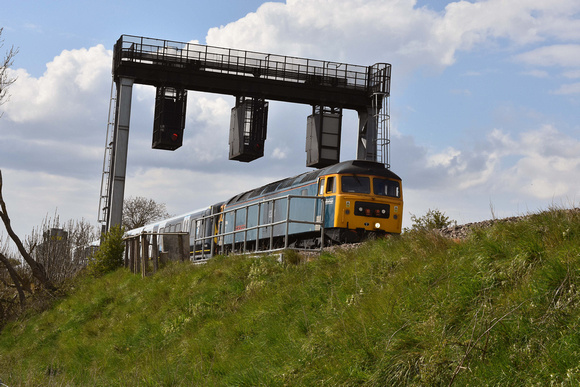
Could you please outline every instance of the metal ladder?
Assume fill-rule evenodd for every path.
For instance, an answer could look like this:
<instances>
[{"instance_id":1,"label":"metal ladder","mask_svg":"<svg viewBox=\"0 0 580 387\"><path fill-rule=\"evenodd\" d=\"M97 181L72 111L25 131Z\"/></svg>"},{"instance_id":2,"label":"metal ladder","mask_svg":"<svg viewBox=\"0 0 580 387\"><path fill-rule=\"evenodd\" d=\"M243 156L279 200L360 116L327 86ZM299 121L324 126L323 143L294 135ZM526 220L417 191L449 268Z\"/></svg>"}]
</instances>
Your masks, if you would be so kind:
<instances>
[{"instance_id":1,"label":"metal ladder","mask_svg":"<svg viewBox=\"0 0 580 387\"><path fill-rule=\"evenodd\" d=\"M374 93L372 97L373 112L375 112L374 119L377 126L377 159L376 157L377 162L383 163L387 169L390 169L390 128L389 101L389 97L387 93L382 93Z\"/></svg>"},{"instance_id":2,"label":"metal ladder","mask_svg":"<svg viewBox=\"0 0 580 387\"><path fill-rule=\"evenodd\" d=\"M103 168L100 192L99 207L98 222L105 225L108 219L109 207L109 190L114 140L114 131L116 103L116 89L114 80L113 79L111 86L107 128L103 164Z\"/></svg>"}]
</instances>

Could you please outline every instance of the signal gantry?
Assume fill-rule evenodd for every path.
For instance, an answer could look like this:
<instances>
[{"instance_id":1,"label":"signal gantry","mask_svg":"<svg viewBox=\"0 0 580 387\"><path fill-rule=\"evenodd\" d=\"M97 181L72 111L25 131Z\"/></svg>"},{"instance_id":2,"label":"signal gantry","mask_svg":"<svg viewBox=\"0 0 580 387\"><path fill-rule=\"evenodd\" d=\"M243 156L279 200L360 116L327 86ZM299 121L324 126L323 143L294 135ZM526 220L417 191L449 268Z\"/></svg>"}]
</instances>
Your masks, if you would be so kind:
<instances>
[{"instance_id":1,"label":"signal gantry","mask_svg":"<svg viewBox=\"0 0 580 387\"><path fill-rule=\"evenodd\" d=\"M233 95L237 99L231 113L229 140L229 159L248 163L263 156L267 130L268 100L273 100L312 105L312 113L307 119L306 151L308 167L322 168L339 162L342 125L342 109L353 109L359 113L357 159L383 162L389 168L389 127L388 98L390 94L391 64L383 63L365 66L194 44L127 35L122 35L115 44L113 58L113 77L116 93L111 90L111 100L115 102L113 129L105 154L99 214L99 220L106 229L121 223L126 169L132 88L135 83L156 86L156 95L152 145L153 149L176 150L182 145L186 110L187 90Z\"/></svg>"}]
</instances>

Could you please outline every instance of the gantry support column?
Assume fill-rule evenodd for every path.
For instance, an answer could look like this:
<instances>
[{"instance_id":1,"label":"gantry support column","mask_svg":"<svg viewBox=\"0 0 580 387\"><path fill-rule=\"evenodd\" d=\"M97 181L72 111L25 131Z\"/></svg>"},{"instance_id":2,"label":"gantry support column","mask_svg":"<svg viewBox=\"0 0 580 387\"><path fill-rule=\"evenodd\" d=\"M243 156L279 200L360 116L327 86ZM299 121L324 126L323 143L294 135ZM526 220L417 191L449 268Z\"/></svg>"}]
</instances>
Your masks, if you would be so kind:
<instances>
[{"instance_id":1,"label":"gantry support column","mask_svg":"<svg viewBox=\"0 0 580 387\"><path fill-rule=\"evenodd\" d=\"M380 106L367 105L366 110L358 110L359 122L359 128L358 139L357 156L357 160L377 161L377 133L378 131L377 118Z\"/></svg>"},{"instance_id":2,"label":"gantry support column","mask_svg":"<svg viewBox=\"0 0 580 387\"><path fill-rule=\"evenodd\" d=\"M109 192L109 208L107 226L108 231L114 226L122 224L122 218L124 195L125 182L128 148L129 128L131 108L132 91L134 80L130 78L120 78L117 82L117 97L116 104L115 125L113 141L113 152L111 160Z\"/></svg>"}]
</instances>

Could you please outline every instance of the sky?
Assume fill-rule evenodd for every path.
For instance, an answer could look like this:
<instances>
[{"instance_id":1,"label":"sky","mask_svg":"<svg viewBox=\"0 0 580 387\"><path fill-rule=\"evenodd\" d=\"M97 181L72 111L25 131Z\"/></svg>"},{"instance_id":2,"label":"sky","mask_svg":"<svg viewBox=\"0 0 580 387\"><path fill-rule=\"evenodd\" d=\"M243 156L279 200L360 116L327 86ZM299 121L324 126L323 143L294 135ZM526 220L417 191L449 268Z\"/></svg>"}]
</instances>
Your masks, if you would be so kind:
<instances>
[{"instance_id":1,"label":"sky","mask_svg":"<svg viewBox=\"0 0 580 387\"><path fill-rule=\"evenodd\" d=\"M0 48L0 58L11 45L19 50L9 73L18 79L9 89L10 99L0 106L0 168L3 178L3 193L14 230L21 236L30 234L48 216L58 215L61 221L83 219L97 226L98 210L112 80L112 48L122 34L363 65L385 62L393 65L389 105L391 137L390 166L403 179L404 227L411 227L411 215L420 216L436 208L460 224L529 213L556 207L577 207L580 200L580 4L577 0L449 1L382 0L190 1L41 1L23 0L4 3L0 15L4 47ZM232 96L189 91L184 145L174 152L151 149L155 88L136 84L133 91L125 197L144 196L165 204L172 215L201 208L263 184L306 171L306 124L311 106L270 101L265 157L247 164L228 160L228 138L231 109L235 103ZM358 120L356 112L344 110L340 160L356 159Z\"/></svg>"}]
</instances>

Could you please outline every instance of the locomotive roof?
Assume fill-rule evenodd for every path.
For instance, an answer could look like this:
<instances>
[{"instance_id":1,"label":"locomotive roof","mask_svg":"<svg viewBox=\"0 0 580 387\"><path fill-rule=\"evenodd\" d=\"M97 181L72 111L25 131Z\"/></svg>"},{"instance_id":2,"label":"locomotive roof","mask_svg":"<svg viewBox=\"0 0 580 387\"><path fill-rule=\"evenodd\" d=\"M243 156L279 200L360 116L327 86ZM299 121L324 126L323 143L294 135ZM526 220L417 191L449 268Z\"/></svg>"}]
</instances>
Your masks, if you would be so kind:
<instances>
[{"instance_id":1,"label":"locomotive roof","mask_svg":"<svg viewBox=\"0 0 580 387\"><path fill-rule=\"evenodd\" d=\"M380 176L393 179L401 180L400 177L393 172L386 168L384 164L372 161L360 160L350 160L339 163L333 165L322 169L322 173L320 175L339 173L350 174L367 174Z\"/></svg>"},{"instance_id":2,"label":"locomotive roof","mask_svg":"<svg viewBox=\"0 0 580 387\"><path fill-rule=\"evenodd\" d=\"M231 204L253 198L269 192L294 186L305 184L316 180L319 176L323 176L331 174L365 174L379 176L392 179L401 180L400 177L388 169L381 163L371 161L359 160L349 160L331 166L308 172L292 177L276 181L260 187L242 193L230 199L226 204Z\"/></svg>"}]
</instances>

